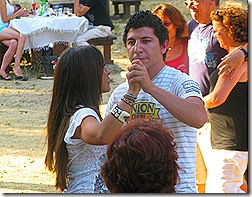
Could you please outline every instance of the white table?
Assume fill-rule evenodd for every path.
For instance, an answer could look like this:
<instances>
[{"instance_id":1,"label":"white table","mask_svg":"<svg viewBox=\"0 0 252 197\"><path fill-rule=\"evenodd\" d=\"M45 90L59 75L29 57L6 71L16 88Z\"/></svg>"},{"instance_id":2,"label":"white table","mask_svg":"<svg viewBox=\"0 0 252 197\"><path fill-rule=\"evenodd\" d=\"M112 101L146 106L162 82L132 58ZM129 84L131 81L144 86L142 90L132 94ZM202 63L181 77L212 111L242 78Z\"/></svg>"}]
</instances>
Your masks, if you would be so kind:
<instances>
[{"instance_id":1,"label":"white table","mask_svg":"<svg viewBox=\"0 0 252 197\"><path fill-rule=\"evenodd\" d=\"M49 17L42 17L37 16L33 17L25 17L18 19L14 19L10 21L10 27L17 30L22 34L25 34L27 37L24 49L34 49L39 50L51 43L57 44L66 42L70 43L74 41L78 33L84 33L87 29L88 25L88 21L85 17L81 17L71 16L72 17L63 16L55 17L57 16Z\"/></svg>"}]
</instances>

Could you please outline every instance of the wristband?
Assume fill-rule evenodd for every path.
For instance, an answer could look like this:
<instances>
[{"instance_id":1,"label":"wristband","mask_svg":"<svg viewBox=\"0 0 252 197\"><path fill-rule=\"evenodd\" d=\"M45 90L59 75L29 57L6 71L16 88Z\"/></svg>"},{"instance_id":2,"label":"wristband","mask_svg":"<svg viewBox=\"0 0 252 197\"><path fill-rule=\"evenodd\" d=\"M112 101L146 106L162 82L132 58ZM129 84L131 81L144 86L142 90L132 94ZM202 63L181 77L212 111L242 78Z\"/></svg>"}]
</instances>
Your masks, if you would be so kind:
<instances>
[{"instance_id":1,"label":"wristband","mask_svg":"<svg viewBox=\"0 0 252 197\"><path fill-rule=\"evenodd\" d=\"M127 94L126 93L123 97L132 101L133 102L135 102L137 98L134 98L130 96Z\"/></svg>"},{"instance_id":2,"label":"wristband","mask_svg":"<svg viewBox=\"0 0 252 197\"><path fill-rule=\"evenodd\" d=\"M134 101L133 101L129 99L124 96L124 97L121 98L122 102L123 100L124 102L132 107L134 106Z\"/></svg>"},{"instance_id":3,"label":"wristband","mask_svg":"<svg viewBox=\"0 0 252 197\"><path fill-rule=\"evenodd\" d=\"M245 55L244 62L247 62L248 60L248 53L245 49L240 46L238 49L240 49L244 54Z\"/></svg>"},{"instance_id":4,"label":"wristband","mask_svg":"<svg viewBox=\"0 0 252 197\"><path fill-rule=\"evenodd\" d=\"M129 93L126 93L125 96L132 98L134 100L138 99L137 98L137 96L135 96Z\"/></svg>"},{"instance_id":5,"label":"wristband","mask_svg":"<svg viewBox=\"0 0 252 197\"><path fill-rule=\"evenodd\" d=\"M130 116L130 114L128 112L124 111L123 110L119 108L117 104L115 104L111 110L112 111L110 111L112 115L122 123L128 122L127 121Z\"/></svg>"}]
</instances>

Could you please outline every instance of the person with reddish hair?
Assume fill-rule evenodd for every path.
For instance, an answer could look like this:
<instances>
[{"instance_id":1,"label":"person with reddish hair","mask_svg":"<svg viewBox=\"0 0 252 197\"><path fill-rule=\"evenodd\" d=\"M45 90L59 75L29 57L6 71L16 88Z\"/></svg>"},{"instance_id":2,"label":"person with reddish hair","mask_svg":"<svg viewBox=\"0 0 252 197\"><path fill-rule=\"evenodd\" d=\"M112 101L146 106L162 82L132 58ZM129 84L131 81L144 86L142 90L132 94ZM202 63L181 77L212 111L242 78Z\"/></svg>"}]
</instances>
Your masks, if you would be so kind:
<instances>
[{"instance_id":1,"label":"person with reddish hair","mask_svg":"<svg viewBox=\"0 0 252 197\"><path fill-rule=\"evenodd\" d=\"M158 16L162 21L163 25L167 28L168 32L169 39L168 50L166 54L165 65L175 68L187 74L189 74L189 59L187 51L188 41L188 36L184 36L184 32L188 31L188 28L186 20L182 14L177 8L170 4L163 3L156 6L152 9L152 13Z\"/></svg>"},{"instance_id":2,"label":"person with reddish hair","mask_svg":"<svg viewBox=\"0 0 252 197\"><path fill-rule=\"evenodd\" d=\"M103 176L105 184L112 193L174 193L176 184L179 180L178 171L179 167L177 163L178 155L176 151L177 145L171 130L161 123L163 122L152 119L134 119L126 125L122 127L117 136L108 144L107 153L107 158L101 169L101 175Z\"/></svg>"},{"instance_id":3,"label":"person with reddish hair","mask_svg":"<svg viewBox=\"0 0 252 197\"><path fill-rule=\"evenodd\" d=\"M246 61L238 68L236 68L236 73L232 79L225 77L223 73L218 76L218 70L214 71L210 76L210 93L204 97L205 107L208 108L208 115L211 125L210 136L212 151L211 157L214 161L207 168L208 172L206 180L206 193L245 193L240 187L244 184L244 174L248 165L248 138L249 133L248 120L248 90L249 84L248 77L249 73L248 66L248 62ZM241 3L236 2L226 1L217 9L211 12L210 16L212 21L214 37L219 41L221 47L229 53L238 48L242 48L248 41L248 11L243 7Z\"/></svg>"}]
</instances>

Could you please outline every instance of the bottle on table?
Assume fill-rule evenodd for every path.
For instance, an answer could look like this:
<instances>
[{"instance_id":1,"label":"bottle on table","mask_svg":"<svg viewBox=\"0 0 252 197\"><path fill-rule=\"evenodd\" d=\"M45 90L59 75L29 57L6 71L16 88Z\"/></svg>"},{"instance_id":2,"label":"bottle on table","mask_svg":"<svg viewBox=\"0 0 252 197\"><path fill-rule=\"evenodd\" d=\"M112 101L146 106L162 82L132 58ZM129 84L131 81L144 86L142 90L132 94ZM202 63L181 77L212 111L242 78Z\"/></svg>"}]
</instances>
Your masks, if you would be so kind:
<instances>
[{"instance_id":1,"label":"bottle on table","mask_svg":"<svg viewBox=\"0 0 252 197\"><path fill-rule=\"evenodd\" d=\"M35 15L36 15L36 2L33 1L35 0L32 0L32 14Z\"/></svg>"},{"instance_id":2,"label":"bottle on table","mask_svg":"<svg viewBox=\"0 0 252 197\"><path fill-rule=\"evenodd\" d=\"M46 16L48 11L48 0L40 0L40 14L38 15L42 16Z\"/></svg>"}]
</instances>

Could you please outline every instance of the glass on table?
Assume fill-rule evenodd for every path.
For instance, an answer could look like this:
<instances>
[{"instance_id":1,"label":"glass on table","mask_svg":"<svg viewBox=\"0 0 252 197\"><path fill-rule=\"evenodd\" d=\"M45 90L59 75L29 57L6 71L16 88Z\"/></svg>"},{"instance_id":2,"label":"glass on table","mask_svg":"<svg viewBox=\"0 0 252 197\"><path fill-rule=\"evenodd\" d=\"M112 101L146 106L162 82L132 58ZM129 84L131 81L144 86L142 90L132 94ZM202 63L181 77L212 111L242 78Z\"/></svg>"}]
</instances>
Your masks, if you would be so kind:
<instances>
[{"instance_id":1,"label":"glass on table","mask_svg":"<svg viewBox=\"0 0 252 197\"><path fill-rule=\"evenodd\" d=\"M63 8L61 6L59 9L59 16L63 16Z\"/></svg>"},{"instance_id":2,"label":"glass on table","mask_svg":"<svg viewBox=\"0 0 252 197\"><path fill-rule=\"evenodd\" d=\"M68 16L72 16L73 12L72 8L69 8L67 14Z\"/></svg>"},{"instance_id":3,"label":"glass on table","mask_svg":"<svg viewBox=\"0 0 252 197\"><path fill-rule=\"evenodd\" d=\"M55 16L63 16L63 6L59 5L61 6L53 6L53 9L55 13Z\"/></svg>"},{"instance_id":4,"label":"glass on table","mask_svg":"<svg viewBox=\"0 0 252 197\"><path fill-rule=\"evenodd\" d=\"M68 15L69 9L69 7L64 7L63 9L63 13L64 15Z\"/></svg>"}]
</instances>

